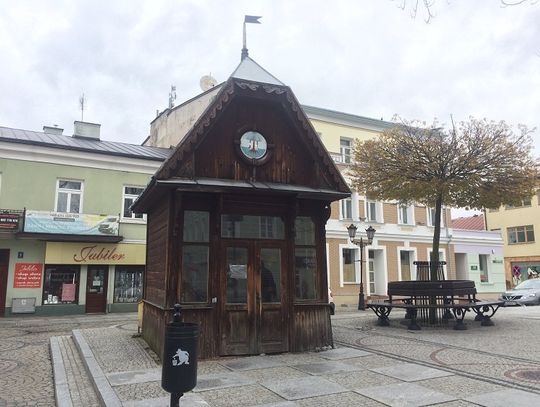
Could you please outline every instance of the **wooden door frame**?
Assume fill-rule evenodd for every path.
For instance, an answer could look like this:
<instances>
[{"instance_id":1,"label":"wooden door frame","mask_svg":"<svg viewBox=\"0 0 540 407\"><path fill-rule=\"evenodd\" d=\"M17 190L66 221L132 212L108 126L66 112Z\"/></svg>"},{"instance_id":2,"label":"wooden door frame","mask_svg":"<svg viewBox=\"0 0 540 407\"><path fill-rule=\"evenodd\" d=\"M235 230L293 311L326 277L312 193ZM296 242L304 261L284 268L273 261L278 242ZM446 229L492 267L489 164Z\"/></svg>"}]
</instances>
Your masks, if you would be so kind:
<instances>
[{"instance_id":1,"label":"wooden door frame","mask_svg":"<svg viewBox=\"0 0 540 407\"><path fill-rule=\"evenodd\" d=\"M221 355L228 354L223 340L226 333L223 324L228 323L228 318L225 318L228 311L245 307L247 315L249 337L247 343L248 350L246 354L258 354L262 352L266 353L262 339L261 323L263 319L262 285L260 265L260 251L266 248L270 249L274 248L281 250L280 265L280 296L279 307L276 307L275 303L268 303L267 308L279 308L283 320L281 328L287 330L282 336L281 345L271 346L271 352L288 351L288 324L287 315L288 294L287 255L287 241L276 240L222 239L220 247L220 254L218 268L220 289L219 298L222 298L219 317L218 318L219 324L218 328L221 340L219 346ZM229 247L247 248L248 259L247 280L247 299L245 304L227 304L227 280L222 268L226 265L227 251Z\"/></svg>"},{"instance_id":2,"label":"wooden door frame","mask_svg":"<svg viewBox=\"0 0 540 407\"><path fill-rule=\"evenodd\" d=\"M109 270L109 265L87 265L86 288L86 296L85 313L106 313L107 309L108 288ZM98 311L94 310L88 310L88 295L93 293L89 293L89 289L90 269L94 267L102 267L105 271L104 279L103 284L103 298L104 296L102 308Z\"/></svg>"},{"instance_id":3,"label":"wooden door frame","mask_svg":"<svg viewBox=\"0 0 540 407\"><path fill-rule=\"evenodd\" d=\"M5 313L6 304L5 304L7 297L7 286L9 270L9 263L10 249L0 249L0 267L5 266L5 273L0 273L0 317L4 317Z\"/></svg>"}]
</instances>

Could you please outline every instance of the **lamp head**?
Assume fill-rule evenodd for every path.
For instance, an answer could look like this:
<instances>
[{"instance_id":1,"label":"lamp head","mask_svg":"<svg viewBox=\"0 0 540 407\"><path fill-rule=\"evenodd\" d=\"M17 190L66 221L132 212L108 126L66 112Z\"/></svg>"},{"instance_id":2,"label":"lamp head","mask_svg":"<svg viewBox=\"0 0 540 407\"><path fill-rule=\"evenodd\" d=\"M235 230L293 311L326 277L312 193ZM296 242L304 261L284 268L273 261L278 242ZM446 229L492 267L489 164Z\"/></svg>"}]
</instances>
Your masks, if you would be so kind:
<instances>
[{"instance_id":1,"label":"lamp head","mask_svg":"<svg viewBox=\"0 0 540 407\"><path fill-rule=\"evenodd\" d=\"M351 241L354 240L356 234L357 228L354 224L351 223L347 228L349 236Z\"/></svg>"},{"instance_id":2,"label":"lamp head","mask_svg":"<svg viewBox=\"0 0 540 407\"><path fill-rule=\"evenodd\" d=\"M366 230L367 237L370 244L373 240L376 230L371 226L369 226Z\"/></svg>"}]
</instances>

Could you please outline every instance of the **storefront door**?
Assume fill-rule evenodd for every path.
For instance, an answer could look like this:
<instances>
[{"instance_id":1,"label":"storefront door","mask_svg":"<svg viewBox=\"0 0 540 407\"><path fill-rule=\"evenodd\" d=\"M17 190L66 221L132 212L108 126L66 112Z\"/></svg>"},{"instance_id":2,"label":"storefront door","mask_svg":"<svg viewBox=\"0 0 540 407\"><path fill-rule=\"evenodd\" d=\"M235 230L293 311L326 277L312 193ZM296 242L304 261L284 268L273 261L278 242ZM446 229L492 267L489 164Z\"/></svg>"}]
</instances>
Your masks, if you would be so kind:
<instances>
[{"instance_id":1,"label":"storefront door","mask_svg":"<svg viewBox=\"0 0 540 407\"><path fill-rule=\"evenodd\" d=\"M7 285L8 272L9 260L9 250L0 250L0 317L3 317L5 313L5 308Z\"/></svg>"},{"instance_id":2,"label":"storefront door","mask_svg":"<svg viewBox=\"0 0 540 407\"><path fill-rule=\"evenodd\" d=\"M102 313L106 312L107 297L108 265L89 265L87 275L86 306L86 313Z\"/></svg>"},{"instance_id":3,"label":"storefront door","mask_svg":"<svg viewBox=\"0 0 540 407\"><path fill-rule=\"evenodd\" d=\"M220 320L221 340L221 354L226 355L257 354L263 353L282 352L288 350L287 331L287 324L285 311L286 296L284 290L286 279L284 263L285 259L284 243L278 242L264 242L241 240L229 240L223 244L222 257L220 264L222 293L221 297L224 301Z\"/></svg>"}]
</instances>

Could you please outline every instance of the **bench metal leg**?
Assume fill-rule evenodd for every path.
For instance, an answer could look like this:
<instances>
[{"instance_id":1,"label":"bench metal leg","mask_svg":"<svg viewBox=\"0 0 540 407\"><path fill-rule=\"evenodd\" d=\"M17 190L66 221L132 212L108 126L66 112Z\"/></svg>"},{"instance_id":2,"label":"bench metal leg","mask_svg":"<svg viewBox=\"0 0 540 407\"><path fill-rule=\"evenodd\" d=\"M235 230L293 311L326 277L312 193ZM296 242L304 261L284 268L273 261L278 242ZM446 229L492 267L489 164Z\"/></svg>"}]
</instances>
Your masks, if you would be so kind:
<instances>
[{"instance_id":1,"label":"bench metal leg","mask_svg":"<svg viewBox=\"0 0 540 407\"><path fill-rule=\"evenodd\" d=\"M493 326L494 324L491 318L496 312L500 305L484 305L483 306L479 306L471 308L476 314L475 321L481 321L481 326Z\"/></svg>"},{"instance_id":2,"label":"bench metal leg","mask_svg":"<svg viewBox=\"0 0 540 407\"><path fill-rule=\"evenodd\" d=\"M469 309L463 308L453 308L452 311L455 317L456 321L454 328L454 330L465 330L468 328L467 327L463 322L465 315L468 310Z\"/></svg>"},{"instance_id":3,"label":"bench metal leg","mask_svg":"<svg viewBox=\"0 0 540 407\"><path fill-rule=\"evenodd\" d=\"M409 313L410 317L410 322L407 329L410 330L421 330L421 328L419 324L418 326L417 319L417 308L410 308L407 310L411 312Z\"/></svg>"},{"instance_id":4,"label":"bench metal leg","mask_svg":"<svg viewBox=\"0 0 540 407\"><path fill-rule=\"evenodd\" d=\"M369 306L374 312L378 317L377 325L380 326L388 326L390 325L388 317L391 311L391 307L386 306L382 305L369 305Z\"/></svg>"}]
</instances>

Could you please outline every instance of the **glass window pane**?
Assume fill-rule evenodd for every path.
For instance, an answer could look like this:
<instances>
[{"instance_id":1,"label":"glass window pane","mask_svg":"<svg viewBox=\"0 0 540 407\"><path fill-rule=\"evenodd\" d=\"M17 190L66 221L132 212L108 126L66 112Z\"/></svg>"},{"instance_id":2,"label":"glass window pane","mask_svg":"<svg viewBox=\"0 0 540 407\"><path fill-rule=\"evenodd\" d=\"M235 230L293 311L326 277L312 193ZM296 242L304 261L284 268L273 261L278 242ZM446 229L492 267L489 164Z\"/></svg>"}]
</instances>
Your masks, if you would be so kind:
<instances>
[{"instance_id":1,"label":"glass window pane","mask_svg":"<svg viewBox=\"0 0 540 407\"><path fill-rule=\"evenodd\" d=\"M80 191L81 189L81 182L74 181L60 180L59 181L59 188L65 189L78 190Z\"/></svg>"},{"instance_id":2,"label":"glass window pane","mask_svg":"<svg viewBox=\"0 0 540 407\"><path fill-rule=\"evenodd\" d=\"M193 246L189 245L183 247L183 251L181 293L181 302L207 302L208 297L209 250L208 246Z\"/></svg>"},{"instance_id":3,"label":"glass window pane","mask_svg":"<svg viewBox=\"0 0 540 407\"><path fill-rule=\"evenodd\" d=\"M509 228L508 231L508 240L510 244L517 243L517 237L516 230L513 228Z\"/></svg>"},{"instance_id":4,"label":"glass window pane","mask_svg":"<svg viewBox=\"0 0 540 407\"><path fill-rule=\"evenodd\" d=\"M403 281L407 281L411 280L410 265L410 252L408 251L400 251L400 255L401 275L401 280Z\"/></svg>"},{"instance_id":5,"label":"glass window pane","mask_svg":"<svg viewBox=\"0 0 540 407\"><path fill-rule=\"evenodd\" d=\"M184 242L209 242L209 212L197 211L184 211L184 221L183 238Z\"/></svg>"},{"instance_id":6,"label":"glass window pane","mask_svg":"<svg viewBox=\"0 0 540 407\"><path fill-rule=\"evenodd\" d=\"M72 213L79 213L80 211L80 195L78 194L71 194L70 199L70 205L69 212Z\"/></svg>"},{"instance_id":7,"label":"glass window pane","mask_svg":"<svg viewBox=\"0 0 540 407\"><path fill-rule=\"evenodd\" d=\"M343 281L346 283L356 283L355 256L355 249L343 249L342 258L343 256Z\"/></svg>"},{"instance_id":8,"label":"glass window pane","mask_svg":"<svg viewBox=\"0 0 540 407\"><path fill-rule=\"evenodd\" d=\"M139 195L143 192L144 188L134 187L125 187L125 194L128 195L134 195L138 196Z\"/></svg>"},{"instance_id":9,"label":"glass window pane","mask_svg":"<svg viewBox=\"0 0 540 407\"><path fill-rule=\"evenodd\" d=\"M295 245L315 245L315 225L310 217L297 217L295 220Z\"/></svg>"},{"instance_id":10,"label":"glass window pane","mask_svg":"<svg viewBox=\"0 0 540 407\"><path fill-rule=\"evenodd\" d=\"M316 250L313 248L295 248L295 294L297 299L317 299L317 273Z\"/></svg>"},{"instance_id":11,"label":"glass window pane","mask_svg":"<svg viewBox=\"0 0 540 407\"><path fill-rule=\"evenodd\" d=\"M278 217L242 215L232 215L222 215L221 222L221 235L225 238L268 239L284 239L284 224L282 219Z\"/></svg>"},{"instance_id":12,"label":"glass window pane","mask_svg":"<svg viewBox=\"0 0 540 407\"><path fill-rule=\"evenodd\" d=\"M59 192L58 195L57 208L57 212L67 212L67 206L68 194L64 192Z\"/></svg>"},{"instance_id":13,"label":"glass window pane","mask_svg":"<svg viewBox=\"0 0 540 407\"><path fill-rule=\"evenodd\" d=\"M525 242L525 232L524 228L519 228L517 232L517 241L520 242Z\"/></svg>"},{"instance_id":14,"label":"glass window pane","mask_svg":"<svg viewBox=\"0 0 540 407\"><path fill-rule=\"evenodd\" d=\"M144 266L116 266L115 273L114 300L115 303L133 303L141 301L143 290L143 276Z\"/></svg>"},{"instance_id":15,"label":"glass window pane","mask_svg":"<svg viewBox=\"0 0 540 407\"><path fill-rule=\"evenodd\" d=\"M264 303L273 302L280 302L281 296L280 297L281 274L281 250L276 248L263 248L260 253L261 265L260 263L261 271L261 288L262 300Z\"/></svg>"},{"instance_id":16,"label":"glass window pane","mask_svg":"<svg viewBox=\"0 0 540 407\"><path fill-rule=\"evenodd\" d=\"M124 201L124 206L123 217L128 217L128 218L132 216L132 211L131 213L130 207L133 202L133 199L131 198L125 198Z\"/></svg>"},{"instance_id":17,"label":"glass window pane","mask_svg":"<svg viewBox=\"0 0 540 407\"><path fill-rule=\"evenodd\" d=\"M227 274L227 303L240 303L244 304L247 303L247 283L248 261L248 251L246 248L228 247L226 254L226 266L225 271Z\"/></svg>"},{"instance_id":18,"label":"glass window pane","mask_svg":"<svg viewBox=\"0 0 540 407\"><path fill-rule=\"evenodd\" d=\"M534 236L534 232L531 227L530 230L528 227L527 234L527 242L534 242L535 240Z\"/></svg>"}]
</instances>

